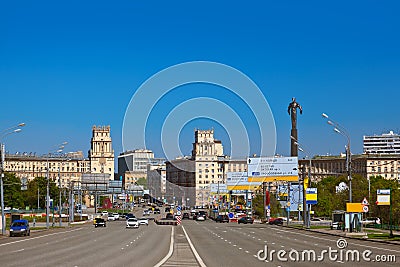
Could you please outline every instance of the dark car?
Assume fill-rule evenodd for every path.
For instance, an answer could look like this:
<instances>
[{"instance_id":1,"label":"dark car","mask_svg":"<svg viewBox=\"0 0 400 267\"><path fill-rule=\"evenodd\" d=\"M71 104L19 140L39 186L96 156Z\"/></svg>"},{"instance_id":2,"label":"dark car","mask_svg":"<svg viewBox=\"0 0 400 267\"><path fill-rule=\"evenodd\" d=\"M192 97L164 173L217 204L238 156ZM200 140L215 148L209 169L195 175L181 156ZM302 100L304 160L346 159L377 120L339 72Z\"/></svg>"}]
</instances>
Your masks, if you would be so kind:
<instances>
[{"instance_id":1,"label":"dark car","mask_svg":"<svg viewBox=\"0 0 400 267\"><path fill-rule=\"evenodd\" d=\"M106 221L102 218L98 218L100 217L96 218L93 221L95 228L100 227L106 227Z\"/></svg>"},{"instance_id":2,"label":"dark car","mask_svg":"<svg viewBox=\"0 0 400 267\"><path fill-rule=\"evenodd\" d=\"M198 214L198 216L201 216L205 218L203 219L207 219L207 212L205 211L199 211Z\"/></svg>"},{"instance_id":3,"label":"dark car","mask_svg":"<svg viewBox=\"0 0 400 267\"><path fill-rule=\"evenodd\" d=\"M127 213L125 216L126 220L130 219L131 218L135 218L135 215L131 213Z\"/></svg>"},{"instance_id":4,"label":"dark car","mask_svg":"<svg viewBox=\"0 0 400 267\"><path fill-rule=\"evenodd\" d=\"M11 225L10 228L10 236L21 235L29 236L30 235L30 231L29 222L26 220L14 220Z\"/></svg>"},{"instance_id":5,"label":"dark car","mask_svg":"<svg viewBox=\"0 0 400 267\"><path fill-rule=\"evenodd\" d=\"M154 214L160 214L161 212L159 208L155 208L154 210Z\"/></svg>"},{"instance_id":6,"label":"dark car","mask_svg":"<svg viewBox=\"0 0 400 267\"><path fill-rule=\"evenodd\" d=\"M238 220L238 224L244 223L242 224L246 224L250 223L248 224L253 224L254 220L253 218L249 217L242 217Z\"/></svg>"},{"instance_id":7,"label":"dark car","mask_svg":"<svg viewBox=\"0 0 400 267\"><path fill-rule=\"evenodd\" d=\"M226 223L224 222L229 223L229 217L226 215L218 215L215 220L217 222L224 223Z\"/></svg>"},{"instance_id":8,"label":"dark car","mask_svg":"<svg viewBox=\"0 0 400 267\"><path fill-rule=\"evenodd\" d=\"M269 223L269 224L274 225L283 225L283 219L281 218L270 218Z\"/></svg>"},{"instance_id":9,"label":"dark car","mask_svg":"<svg viewBox=\"0 0 400 267\"><path fill-rule=\"evenodd\" d=\"M174 215L171 213L167 213L166 215L166 219L174 219Z\"/></svg>"},{"instance_id":10,"label":"dark car","mask_svg":"<svg viewBox=\"0 0 400 267\"><path fill-rule=\"evenodd\" d=\"M182 219L189 219L189 213L185 212L184 214L183 212L183 216Z\"/></svg>"}]
</instances>

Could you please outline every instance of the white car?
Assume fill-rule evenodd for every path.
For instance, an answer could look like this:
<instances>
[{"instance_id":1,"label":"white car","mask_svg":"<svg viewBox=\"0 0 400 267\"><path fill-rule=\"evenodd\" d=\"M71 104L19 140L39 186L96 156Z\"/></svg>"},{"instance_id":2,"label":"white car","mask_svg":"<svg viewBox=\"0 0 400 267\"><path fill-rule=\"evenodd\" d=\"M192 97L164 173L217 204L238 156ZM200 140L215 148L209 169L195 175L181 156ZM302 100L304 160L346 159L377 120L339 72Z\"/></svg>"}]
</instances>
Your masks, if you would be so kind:
<instances>
[{"instance_id":1,"label":"white car","mask_svg":"<svg viewBox=\"0 0 400 267\"><path fill-rule=\"evenodd\" d=\"M205 216L203 215L198 215L196 219L198 221L205 221Z\"/></svg>"},{"instance_id":2,"label":"white car","mask_svg":"<svg viewBox=\"0 0 400 267\"><path fill-rule=\"evenodd\" d=\"M149 216L150 214L149 210L144 210L143 212L143 216L147 216L145 215Z\"/></svg>"},{"instance_id":3,"label":"white car","mask_svg":"<svg viewBox=\"0 0 400 267\"><path fill-rule=\"evenodd\" d=\"M101 215L104 216L108 216L108 212L106 211L102 211Z\"/></svg>"},{"instance_id":4,"label":"white car","mask_svg":"<svg viewBox=\"0 0 400 267\"><path fill-rule=\"evenodd\" d=\"M107 220L110 221L115 221L116 219L112 213L108 213L108 215Z\"/></svg>"},{"instance_id":5,"label":"white car","mask_svg":"<svg viewBox=\"0 0 400 267\"><path fill-rule=\"evenodd\" d=\"M149 222L150 221L146 218L143 217L138 219L138 222L141 226L143 224L144 226L144 224L148 226Z\"/></svg>"},{"instance_id":6,"label":"white car","mask_svg":"<svg viewBox=\"0 0 400 267\"><path fill-rule=\"evenodd\" d=\"M126 222L126 228L138 228L139 226L139 221L135 218L129 218Z\"/></svg>"},{"instance_id":7,"label":"white car","mask_svg":"<svg viewBox=\"0 0 400 267\"><path fill-rule=\"evenodd\" d=\"M119 220L119 214L117 213L113 213L113 215L115 219L115 220Z\"/></svg>"}]
</instances>

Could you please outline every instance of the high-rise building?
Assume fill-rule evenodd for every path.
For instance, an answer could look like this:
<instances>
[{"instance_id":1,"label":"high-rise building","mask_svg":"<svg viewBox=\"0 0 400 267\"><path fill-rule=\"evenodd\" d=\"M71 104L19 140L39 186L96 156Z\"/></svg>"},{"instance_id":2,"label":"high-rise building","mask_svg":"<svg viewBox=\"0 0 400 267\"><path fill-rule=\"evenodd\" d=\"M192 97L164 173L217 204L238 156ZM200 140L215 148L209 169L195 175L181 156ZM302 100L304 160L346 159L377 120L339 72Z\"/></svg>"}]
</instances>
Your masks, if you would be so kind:
<instances>
[{"instance_id":1,"label":"high-rise building","mask_svg":"<svg viewBox=\"0 0 400 267\"><path fill-rule=\"evenodd\" d=\"M210 184L223 184L226 180L226 170L239 172L248 170L246 160L232 160L227 156L224 155L222 142L214 138L214 130L200 130L196 129L194 133L195 141L193 144L192 156L189 158L179 158L175 160L168 161L166 164L167 180L167 195L174 195L176 202L190 206L204 206L209 203L210 195Z\"/></svg>"},{"instance_id":2,"label":"high-rise building","mask_svg":"<svg viewBox=\"0 0 400 267\"><path fill-rule=\"evenodd\" d=\"M122 178L125 189L130 185L134 185L138 179L142 178L146 178L147 168L147 164L154 165L161 165L165 163L165 159L161 158L155 158L153 151L146 149L138 149L134 150L131 150L120 153L118 157L118 176Z\"/></svg>"},{"instance_id":3,"label":"high-rise building","mask_svg":"<svg viewBox=\"0 0 400 267\"><path fill-rule=\"evenodd\" d=\"M110 126L93 126L92 129L91 148L89 152L89 157L91 169L91 173L103 173L110 174L110 179L114 179L114 151L112 148L112 142L110 132Z\"/></svg>"},{"instance_id":4,"label":"high-rise building","mask_svg":"<svg viewBox=\"0 0 400 267\"><path fill-rule=\"evenodd\" d=\"M396 134L392 131L388 132L390 133L380 135L368 136L364 136L363 139L364 148L363 151L364 154L400 154L400 135Z\"/></svg>"}]
</instances>

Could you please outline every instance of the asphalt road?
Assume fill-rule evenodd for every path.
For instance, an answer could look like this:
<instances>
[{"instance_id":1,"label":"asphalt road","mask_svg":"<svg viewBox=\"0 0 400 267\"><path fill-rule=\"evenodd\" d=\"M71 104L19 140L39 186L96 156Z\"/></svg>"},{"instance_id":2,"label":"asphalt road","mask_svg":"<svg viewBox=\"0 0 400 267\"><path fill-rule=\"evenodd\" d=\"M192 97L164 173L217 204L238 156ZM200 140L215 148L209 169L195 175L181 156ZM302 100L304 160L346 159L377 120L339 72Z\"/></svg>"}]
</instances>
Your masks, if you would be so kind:
<instances>
[{"instance_id":1,"label":"asphalt road","mask_svg":"<svg viewBox=\"0 0 400 267\"><path fill-rule=\"evenodd\" d=\"M174 251L168 261L163 261L165 266L209 266L313 266L323 264L330 266L397 266L400 259L400 246L348 239L347 246L340 250L337 245L338 237L274 226L256 224L252 225L239 225L235 223L223 224L208 220L201 222L190 220L182 220L183 227L174 227ZM142 226L138 229L126 229L124 220L108 222L106 228L96 228L92 225L77 226L70 228L32 233L30 237L8 237L0 238L0 266L130 266L154 266L167 256L170 251L171 230L173 226L157 226L151 220L149 226ZM360 258L359 262L345 260L345 253L350 250L357 250L361 257L364 251L371 250L370 260L375 260L377 255L396 255L396 262L388 262L382 263L374 261L367 262ZM317 257L321 256L321 251L330 249L338 251L332 254L340 257L330 261L328 252L324 254L323 263L307 260L301 261L302 251L315 251ZM285 261L278 259L278 250L286 253L280 256L289 260ZM299 252L299 262L294 262L288 255L296 256ZM266 249L269 254L259 253ZM257 256L266 257L260 260ZM200 265L199 259L205 264ZM341 251L344 257L340 258Z\"/></svg>"},{"instance_id":2,"label":"asphalt road","mask_svg":"<svg viewBox=\"0 0 400 267\"><path fill-rule=\"evenodd\" d=\"M125 219L120 221L108 222L105 228L102 227L96 228L92 225L75 226L71 228L32 233L30 237L8 237L0 239L0 266L94 266L154 266L168 253L170 245L171 226L163 227L158 226L151 220L148 226L140 226L139 229L125 229Z\"/></svg>"},{"instance_id":3,"label":"asphalt road","mask_svg":"<svg viewBox=\"0 0 400 267\"><path fill-rule=\"evenodd\" d=\"M210 267L217 266L312 266L323 263L306 260L301 262L301 254L304 250L315 251L316 257L320 256L322 250L337 250L338 252L332 252L332 260L330 260L328 252L324 254L323 261L327 266L397 266L400 261L400 247L396 245L384 244L367 241L346 239L347 245L344 249L339 249L337 245L338 237L308 232L276 226L264 225L239 225L236 223L222 224L209 220L202 222L198 222L190 220L184 220L183 223L188 235L206 266ZM395 255L397 263L379 262L373 261L376 255ZM346 261L346 252L356 250L360 252L360 261ZM268 257L261 260L258 259L257 255L260 250L264 250L267 245ZM366 250L371 250L372 254L368 257L372 260L368 263L362 259L362 253ZM280 261L276 255L279 250L286 251L286 255L281 255L289 261ZM290 259L289 254L292 250L292 257L296 256L295 252L299 252L299 261L296 262ZM272 258L269 256L272 250L276 250ZM261 259L266 254L260 253ZM338 254L337 260L333 257ZM341 252L343 256L341 260L340 256ZM305 254L308 260L308 254ZM352 259L351 254L349 258Z\"/></svg>"}]
</instances>

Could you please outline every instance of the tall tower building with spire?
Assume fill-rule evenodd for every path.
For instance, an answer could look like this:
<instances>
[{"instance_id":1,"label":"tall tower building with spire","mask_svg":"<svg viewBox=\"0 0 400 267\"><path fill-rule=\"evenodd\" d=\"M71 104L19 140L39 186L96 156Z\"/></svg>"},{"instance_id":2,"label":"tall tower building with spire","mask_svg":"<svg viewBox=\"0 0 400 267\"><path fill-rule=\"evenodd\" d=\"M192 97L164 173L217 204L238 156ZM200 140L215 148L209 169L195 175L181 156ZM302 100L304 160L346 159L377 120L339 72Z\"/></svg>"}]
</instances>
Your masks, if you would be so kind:
<instances>
[{"instance_id":1,"label":"tall tower building with spire","mask_svg":"<svg viewBox=\"0 0 400 267\"><path fill-rule=\"evenodd\" d=\"M110 174L110 179L113 180L114 178L114 151L112 148L112 141L110 133L110 126L93 126L92 129L91 148L89 152L90 168L90 173L101 173Z\"/></svg>"}]
</instances>

